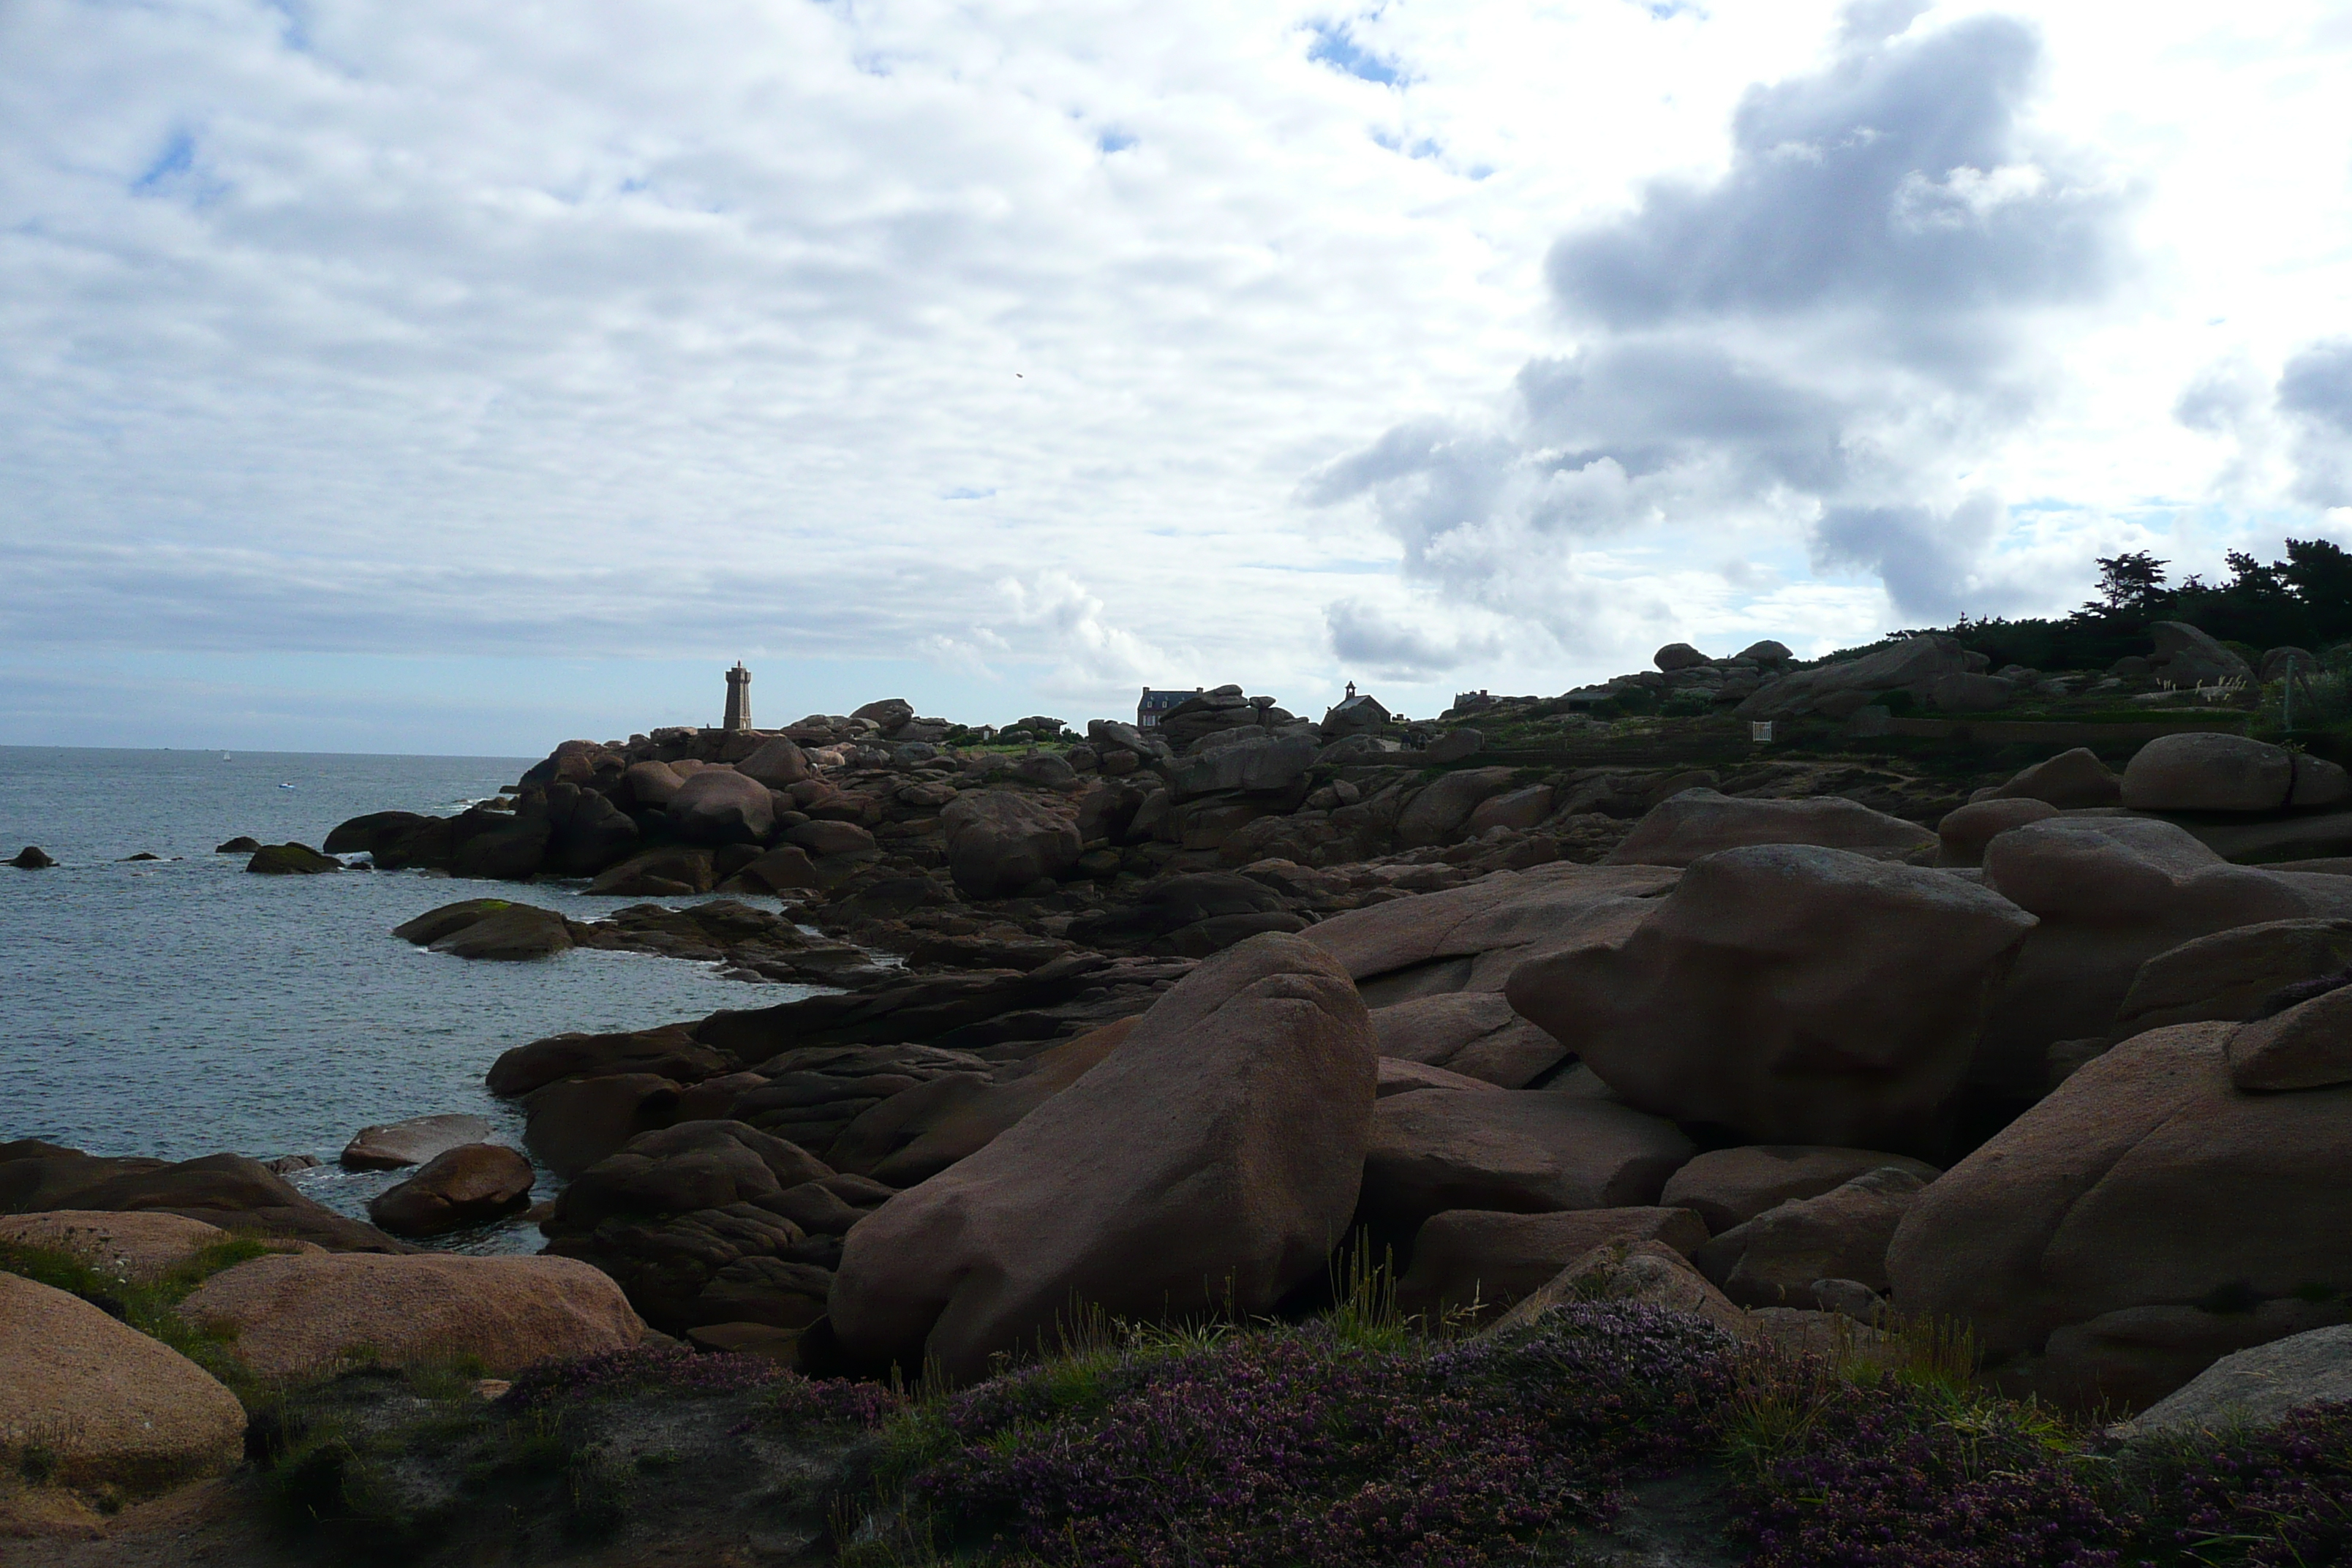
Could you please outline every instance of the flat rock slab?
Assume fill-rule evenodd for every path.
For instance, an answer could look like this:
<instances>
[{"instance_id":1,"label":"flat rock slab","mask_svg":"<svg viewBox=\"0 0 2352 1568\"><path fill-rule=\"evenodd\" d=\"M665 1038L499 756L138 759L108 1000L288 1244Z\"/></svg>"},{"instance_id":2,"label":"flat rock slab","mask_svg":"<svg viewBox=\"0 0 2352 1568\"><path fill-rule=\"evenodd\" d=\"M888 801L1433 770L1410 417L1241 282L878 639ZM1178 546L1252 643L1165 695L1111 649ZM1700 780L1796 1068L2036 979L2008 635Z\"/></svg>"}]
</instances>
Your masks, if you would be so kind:
<instances>
[{"instance_id":1,"label":"flat rock slab","mask_svg":"<svg viewBox=\"0 0 2352 1568\"><path fill-rule=\"evenodd\" d=\"M2260 1427L2276 1425L2290 1410L2307 1404L2352 1402L2352 1324L2317 1329L2224 1356L2195 1379L2129 1421L2110 1429L2111 1436L2130 1438L2248 1426Z\"/></svg>"},{"instance_id":2,"label":"flat rock slab","mask_svg":"<svg viewBox=\"0 0 2352 1568\"><path fill-rule=\"evenodd\" d=\"M471 1114L442 1114L411 1119L394 1123L363 1127L349 1142L340 1156L342 1166L354 1170L385 1170L422 1164L451 1149L488 1141L494 1129L487 1119Z\"/></svg>"}]
</instances>

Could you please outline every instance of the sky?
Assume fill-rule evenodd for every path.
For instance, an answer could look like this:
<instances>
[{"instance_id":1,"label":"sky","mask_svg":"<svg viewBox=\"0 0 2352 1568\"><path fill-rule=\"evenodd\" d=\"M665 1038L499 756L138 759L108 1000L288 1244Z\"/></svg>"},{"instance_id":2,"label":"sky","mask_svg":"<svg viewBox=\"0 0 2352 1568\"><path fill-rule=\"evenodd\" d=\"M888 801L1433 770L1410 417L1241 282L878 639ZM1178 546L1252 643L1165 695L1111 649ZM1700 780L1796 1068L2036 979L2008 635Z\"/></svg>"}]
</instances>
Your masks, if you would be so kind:
<instances>
[{"instance_id":1,"label":"sky","mask_svg":"<svg viewBox=\"0 0 2352 1568\"><path fill-rule=\"evenodd\" d=\"M2352 543L2352 0L2231 5L1885 0L1395 0L1351 8L1289 0L710 0L704 5L341 0L0 0L0 742L513 754L719 716L725 667L744 660L761 724L893 696L965 722L1131 715L1138 689L1241 683L1314 717L1352 679L1417 718L1468 689L1549 694L1638 667L1675 639L1722 655L1769 636L1808 656L1958 616L2061 614L2090 595L2095 556L2146 548L2183 574L2309 536Z\"/></svg>"}]
</instances>

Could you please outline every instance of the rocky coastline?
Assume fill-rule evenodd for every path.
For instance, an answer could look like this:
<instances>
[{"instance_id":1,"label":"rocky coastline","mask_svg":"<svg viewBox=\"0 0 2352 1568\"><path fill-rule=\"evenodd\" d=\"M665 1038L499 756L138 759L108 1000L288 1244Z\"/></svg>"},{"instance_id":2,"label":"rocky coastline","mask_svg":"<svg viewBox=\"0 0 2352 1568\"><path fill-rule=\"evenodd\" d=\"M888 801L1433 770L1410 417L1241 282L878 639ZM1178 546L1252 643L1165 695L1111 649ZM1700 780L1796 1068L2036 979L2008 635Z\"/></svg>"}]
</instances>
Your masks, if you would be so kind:
<instances>
[{"instance_id":1,"label":"rocky coastline","mask_svg":"<svg viewBox=\"0 0 2352 1568\"><path fill-rule=\"evenodd\" d=\"M920 718L897 700L771 731L677 731L560 746L499 802L445 819L381 812L253 869L410 868L656 900L580 921L517 892L428 909L397 934L457 959L527 961L579 946L665 953L818 993L626 1034L558 1036L506 1051L486 1075L562 1189L535 1207L531 1165L456 1118L366 1131L345 1155L415 1168L362 1224L325 1212L254 1160L117 1161L27 1142L0 1145L1 1284L92 1343L123 1323L186 1363L187 1443L152 1463L95 1444L8 1494L19 1526L111 1540L102 1510L199 1481L245 1509L340 1441L336 1506L402 1536L413 1562L649 1551L709 1531L766 1562L1180 1561L1175 1520L1239 1562L2045 1563L2320 1560L2352 1463L2352 779L2327 755L2251 735L2281 674L2169 622L2115 669L1999 670L1932 634L1810 667L1767 644L1719 660L1674 644L1643 673L1547 700L1476 698L1425 725L1339 710L1315 724L1228 686L1174 708L1157 729L1033 719L998 732ZM646 1465L649 1431L766 1501L711 1503L698 1524L648 1496L600 1523L489 1454L551 1408L570 1412L565 1464ZM1189 1472L1103 1493L1071 1455L1177 1429L1269 1479L1247 1527L1214 1520ZM546 1238L537 1258L455 1258L406 1240L506 1216ZM1268 1421L1310 1405L1335 1458L1311 1476L1283 1472ZM2314 1479L2283 1507L2194 1446L2224 1442ZM496 1494L537 1522L493 1541L467 1509ZM1414 1457L1444 1452L1487 1478L1482 1504ZM1606 1432L1578 1413L1598 1397L1641 1413ZM1892 1444L1917 1461L1907 1487L1871 1463ZM1970 1441L2011 1455L1991 1482L1959 1450ZM1268 1378L1291 1402L1227 1403ZM1415 1435L1381 1447L1375 1407ZM1575 1501L1536 1478L1586 1475Z\"/></svg>"}]
</instances>

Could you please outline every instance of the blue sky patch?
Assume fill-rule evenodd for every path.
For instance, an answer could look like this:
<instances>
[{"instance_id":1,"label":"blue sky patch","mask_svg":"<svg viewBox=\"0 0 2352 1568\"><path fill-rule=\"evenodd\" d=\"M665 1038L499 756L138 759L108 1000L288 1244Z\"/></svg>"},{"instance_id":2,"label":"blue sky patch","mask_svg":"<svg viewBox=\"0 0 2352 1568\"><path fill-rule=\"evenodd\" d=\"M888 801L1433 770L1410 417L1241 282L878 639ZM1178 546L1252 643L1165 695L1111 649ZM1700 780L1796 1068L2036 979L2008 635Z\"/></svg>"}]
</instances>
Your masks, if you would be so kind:
<instances>
[{"instance_id":1,"label":"blue sky patch","mask_svg":"<svg viewBox=\"0 0 2352 1568\"><path fill-rule=\"evenodd\" d=\"M131 187L135 192L151 193L174 176L187 173L193 165L194 137L184 131L173 133L159 154L133 182Z\"/></svg>"},{"instance_id":2,"label":"blue sky patch","mask_svg":"<svg viewBox=\"0 0 2352 1568\"><path fill-rule=\"evenodd\" d=\"M1327 65L1345 74L1386 87L1400 87L1405 79L1398 63L1373 53L1356 43L1347 24L1314 23L1308 28L1315 39L1308 51L1309 61Z\"/></svg>"}]
</instances>

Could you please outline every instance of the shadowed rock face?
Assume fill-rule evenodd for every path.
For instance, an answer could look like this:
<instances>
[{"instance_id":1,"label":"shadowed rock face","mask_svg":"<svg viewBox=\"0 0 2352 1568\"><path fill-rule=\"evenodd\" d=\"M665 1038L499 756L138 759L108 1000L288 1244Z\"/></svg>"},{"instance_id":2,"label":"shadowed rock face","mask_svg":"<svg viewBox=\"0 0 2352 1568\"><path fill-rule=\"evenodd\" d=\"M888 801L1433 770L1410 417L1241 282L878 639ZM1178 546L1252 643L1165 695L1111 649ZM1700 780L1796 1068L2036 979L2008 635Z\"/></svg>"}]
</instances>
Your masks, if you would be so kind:
<instances>
[{"instance_id":1,"label":"shadowed rock face","mask_svg":"<svg viewBox=\"0 0 2352 1568\"><path fill-rule=\"evenodd\" d=\"M1963 1079L1987 1005L2033 919L2000 897L1943 872L1874 861L1833 848L1782 845L1730 849L1697 861L1637 925L1521 964L1505 989L1514 1007L1546 1028L1630 1104L1658 1115L1730 1127L1758 1142L1832 1143L1932 1155L1940 1151L1948 1109Z\"/></svg>"},{"instance_id":2,"label":"shadowed rock face","mask_svg":"<svg viewBox=\"0 0 2352 1568\"><path fill-rule=\"evenodd\" d=\"M2057 1041L2109 1037L2145 963L2193 939L2232 928L2282 921L2352 917L2352 879L2232 866L2177 826L2151 818L2066 816L2025 825L1997 836L1985 850L1984 886L2037 917L1987 1019L1970 1078L2026 1100L2038 1095L2046 1083L2046 1052Z\"/></svg>"},{"instance_id":3,"label":"shadowed rock face","mask_svg":"<svg viewBox=\"0 0 2352 1568\"><path fill-rule=\"evenodd\" d=\"M774 825L773 797L768 786L731 769L702 769L685 780L668 804L669 819L678 835L691 843L704 844L758 843L766 837Z\"/></svg>"},{"instance_id":4,"label":"shadowed rock face","mask_svg":"<svg viewBox=\"0 0 2352 1568\"><path fill-rule=\"evenodd\" d=\"M30 1140L0 1146L0 1213L36 1213L73 1208L108 1212L158 1211L181 1215L242 1234L287 1237L335 1249L405 1253L414 1249L369 1225L345 1217L307 1198L261 1163L238 1154L221 1153L177 1163L100 1157Z\"/></svg>"},{"instance_id":5,"label":"shadowed rock face","mask_svg":"<svg viewBox=\"0 0 2352 1568\"><path fill-rule=\"evenodd\" d=\"M1162 998L1108 1058L973 1155L888 1203L848 1236L830 1303L835 1331L854 1354L915 1366L929 1356L959 1379L980 1374L992 1354L1030 1344L1078 1300L1154 1317L1223 1305L1262 1311L1323 1265L1353 1213L1375 1090L1375 1056L1369 1020L1346 975L1326 954L1292 936L1257 936L1208 961Z\"/></svg>"},{"instance_id":6,"label":"shadowed rock face","mask_svg":"<svg viewBox=\"0 0 2352 1568\"><path fill-rule=\"evenodd\" d=\"M1492 1092L1428 1089L1385 1099L1377 1110L1365 1163L1362 1209L1367 1219L1387 1234L1409 1235L1432 1215L1453 1208L1524 1212L1617 1208L1654 1204L1666 1178L1695 1152L1692 1144L1672 1123L1622 1105L1543 1091Z\"/></svg>"},{"instance_id":7,"label":"shadowed rock face","mask_svg":"<svg viewBox=\"0 0 2352 1568\"><path fill-rule=\"evenodd\" d=\"M391 1233L407 1236L433 1235L498 1217L525 1205L535 1178L529 1162L513 1149L488 1143L470 1143L446 1151L428 1162L411 1177L371 1201L368 1211L372 1221Z\"/></svg>"},{"instance_id":8,"label":"shadowed rock face","mask_svg":"<svg viewBox=\"0 0 2352 1568\"><path fill-rule=\"evenodd\" d=\"M1940 1173L1934 1165L1875 1151L1810 1145L1748 1145L1702 1153L1676 1172L1667 1184L1660 1202L1691 1209L1716 1233L1726 1232L1790 1201L1816 1197L1869 1172L1889 1165L1907 1171L1925 1183Z\"/></svg>"},{"instance_id":9,"label":"shadowed rock face","mask_svg":"<svg viewBox=\"0 0 2352 1568\"><path fill-rule=\"evenodd\" d=\"M2261 1332L2263 1313L2296 1307L2298 1292L2352 1289L2352 1253L2341 1242L2352 1219L2352 1084L2280 1093L2252 1093L2233 1086L2224 1047L2235 1026L2208 1021L2154 1030L2105 1052L1930 1186L1896 1231L1887 1265L1901 1310L1966 1319L1991 1355L2012 1359L2047 1351L2042 1389L2085 1405L2103 1395L2138 1403L2163 1394L2234 1343L2205 1339L2202 1362L2194 1359L2197 1331L2249 1327L2263 1339L2313 1325L2273 1311L2283 1326ZM2135 1342L2149 1349L2137 1363L2120 1348ZM2222 1315L2200 1308L2219 1301L2241 1310Z\"/></svg>"},{"instance_id":10,"label":"shadowed rock face","mask_svg":"<svg viewBox=\"0 0 2352 1568\"><path fill-rule=\"evenodd\" d=\"M1813 1281L1823 1279L1856 1281L1875 1292L1886 1289L1885 1255L1897 1226L1927 1184L1917 1173L1898 1165L1872 1170L1821 1195L1788 1201L1717 1237L1691 1254L1693 1264L1738 1304L1753 1307L1811 1307Z\"/></svg>"},{"instance_id":11,"label":"shadowed rock face","mask_svg":"<svg viewBox=\"0 0 2352 1568\"><path fill-rule=\"evenodd\" d=\"M940 815L951 875L960 889L975 898L1005 898L1036 882L1066 872L1076 860L1082 845L1074 820L1037 797L1012 790L988 790L958 796Z\"/></svg>"}]
</instances>

